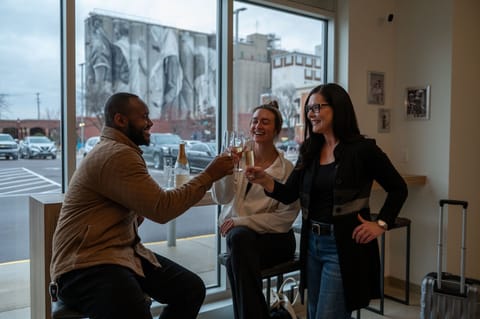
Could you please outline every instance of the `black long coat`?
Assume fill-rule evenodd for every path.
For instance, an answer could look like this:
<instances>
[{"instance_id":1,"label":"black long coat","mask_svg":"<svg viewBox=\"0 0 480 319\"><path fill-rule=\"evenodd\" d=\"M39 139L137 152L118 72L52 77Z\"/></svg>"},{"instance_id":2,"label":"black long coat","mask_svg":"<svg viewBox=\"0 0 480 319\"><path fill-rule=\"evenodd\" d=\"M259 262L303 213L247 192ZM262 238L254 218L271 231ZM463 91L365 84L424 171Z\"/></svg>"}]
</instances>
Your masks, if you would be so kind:
<instances>
[{"instance_id":1,"label":"black long coat","mask_svg":"<svg viewBox=\"0 0 480 319\"><path fill-rule=\"evenodd\" d=\"M360 138L351 142L339 142L334 151L336 168L334 189L333 218L334 230L343 282L347 309L351 311L367 306L370 300L380 298L380 267L378 243L374 240L367 244L357 244L352 238L352 232L360 223L357 217L358 212L366 219L371 221L369 199L373 180L377 181L387 193L386 199L379 213L378 219L385 221L388 225L392 225L399 213L408 193L406 184L383 151L378 147L373 139ZM319 161L319 157L304 169L295 169L285 184L275 182L274 192L267 194L286 204L300 198L303 216L300 251L301 273L300 289L303 298L303 291L307 288L306 281L306 259L310 228L309 211L310 205L317 197L311 193L312 185Z\"/></svg>"}]
</instances>

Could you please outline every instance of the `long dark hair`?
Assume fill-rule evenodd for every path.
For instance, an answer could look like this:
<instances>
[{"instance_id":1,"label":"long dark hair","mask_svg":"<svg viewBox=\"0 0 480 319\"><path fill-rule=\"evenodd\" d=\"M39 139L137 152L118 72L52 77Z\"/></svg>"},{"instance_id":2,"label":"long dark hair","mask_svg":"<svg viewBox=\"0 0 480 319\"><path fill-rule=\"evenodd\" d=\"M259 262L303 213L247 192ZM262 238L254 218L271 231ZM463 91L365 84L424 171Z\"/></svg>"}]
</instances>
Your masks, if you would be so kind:
<instances>
[{"instance_id":1,"label":"long dark hair","mask_svg":"<svg viewBox=\"0 0 480 319\"><path fill-rule=\"evenodd\" d=\"M325 100L333 110L333 116L332 120L333 132L336 138L341 142L346 142L361 137L353 105L349 95L342 87L334 83L326 83L318 86L311 90L305 102L304 108L305 110L309 100L313 94L321 94ZM308 118L307 113L305 113L305 121L304 142L300 149L300 154L302 159L300 165L300 169L309 165L320 151L325 140L323 134L317 134L312 132L312 125Z\"/></svg>"}]
</instances>

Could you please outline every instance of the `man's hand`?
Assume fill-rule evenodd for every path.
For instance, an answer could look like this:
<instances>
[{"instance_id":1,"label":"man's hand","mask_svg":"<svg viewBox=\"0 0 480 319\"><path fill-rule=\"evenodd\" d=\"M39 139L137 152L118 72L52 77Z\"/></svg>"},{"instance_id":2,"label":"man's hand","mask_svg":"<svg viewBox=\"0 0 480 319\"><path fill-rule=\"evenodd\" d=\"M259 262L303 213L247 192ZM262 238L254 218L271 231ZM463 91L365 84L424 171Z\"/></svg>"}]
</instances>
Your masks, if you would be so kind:
<instances>
[{"instance_id":1,"label":"man's hand","mask_svg":"<svg viewBox=\"0 0 480 319\"><path fill-rule=\"evenodd\" d=\"M363 219L359 213L357 217L362 224L355 228L352 234L352 238L359 244L363 244L367 243L376 238L386 231L381 227L374 221L370 221Z\"/></svg>"},{"instance_id":2,"label":"man's hand","mask_svg":"<svg viewBox=\"0 0 480 319\"><path fill-rule=\"evenodd\" d=\"M214 181L218 180L226 175L230 175L233 173L234 163L232 157L226 154L221 154L216 156L212 162L206 167L204 171L211 176Z\"/></svg>"}]
</instances>

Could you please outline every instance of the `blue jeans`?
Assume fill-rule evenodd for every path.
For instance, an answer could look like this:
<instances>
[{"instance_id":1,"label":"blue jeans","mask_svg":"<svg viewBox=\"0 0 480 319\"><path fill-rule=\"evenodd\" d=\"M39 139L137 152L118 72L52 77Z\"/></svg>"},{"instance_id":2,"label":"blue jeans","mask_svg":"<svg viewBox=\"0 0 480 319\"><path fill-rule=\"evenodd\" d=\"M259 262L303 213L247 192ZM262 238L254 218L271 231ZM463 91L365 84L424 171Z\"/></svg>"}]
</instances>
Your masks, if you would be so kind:
<instances>
[{"instance_id":1,"label":"blue jeans","mask_svg":"<svg viewBox=\"0 0 480 319\"><path fill-rule=\"evenodd\" d=\"M351 318L351 312L346 311L344 292L338 257L336 244L334 235L320 235L310 232L307 262L307 305L308 319L336 319Z\"/></svg>"}]
</instances>

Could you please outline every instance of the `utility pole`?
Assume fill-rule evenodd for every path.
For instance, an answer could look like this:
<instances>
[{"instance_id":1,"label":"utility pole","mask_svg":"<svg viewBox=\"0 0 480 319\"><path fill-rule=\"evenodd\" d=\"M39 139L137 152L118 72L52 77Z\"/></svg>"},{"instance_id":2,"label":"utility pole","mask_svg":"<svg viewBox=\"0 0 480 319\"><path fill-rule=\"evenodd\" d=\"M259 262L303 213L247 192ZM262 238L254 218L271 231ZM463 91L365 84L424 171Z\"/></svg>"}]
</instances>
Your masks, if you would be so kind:
<instances>
[{"instance_id":1,"label":"utility pole","mask_svg":"<svg viewBox=\"0 0 480 319\"><path fill-rule=\"evenodd\" d=\"M85 112L85 102L84 81L84 70L85 62L78 64L81 68L81 99L80 124L79 124L81 131L81 143L82 147L84 147L85 137L85 130L84 126L85 126L84 120Z\"/></svg>"},{"instance_id":2,"label":"utility pole","mask_svg":"<svg viewBox=\"0 0 480 319\"><path fill-rule=\"evenodd\" d=\"M37 99L36 97L37 107L37 120L40 120L40 93L38 92L36 93Z\"/></svg>"}]
</instances>

